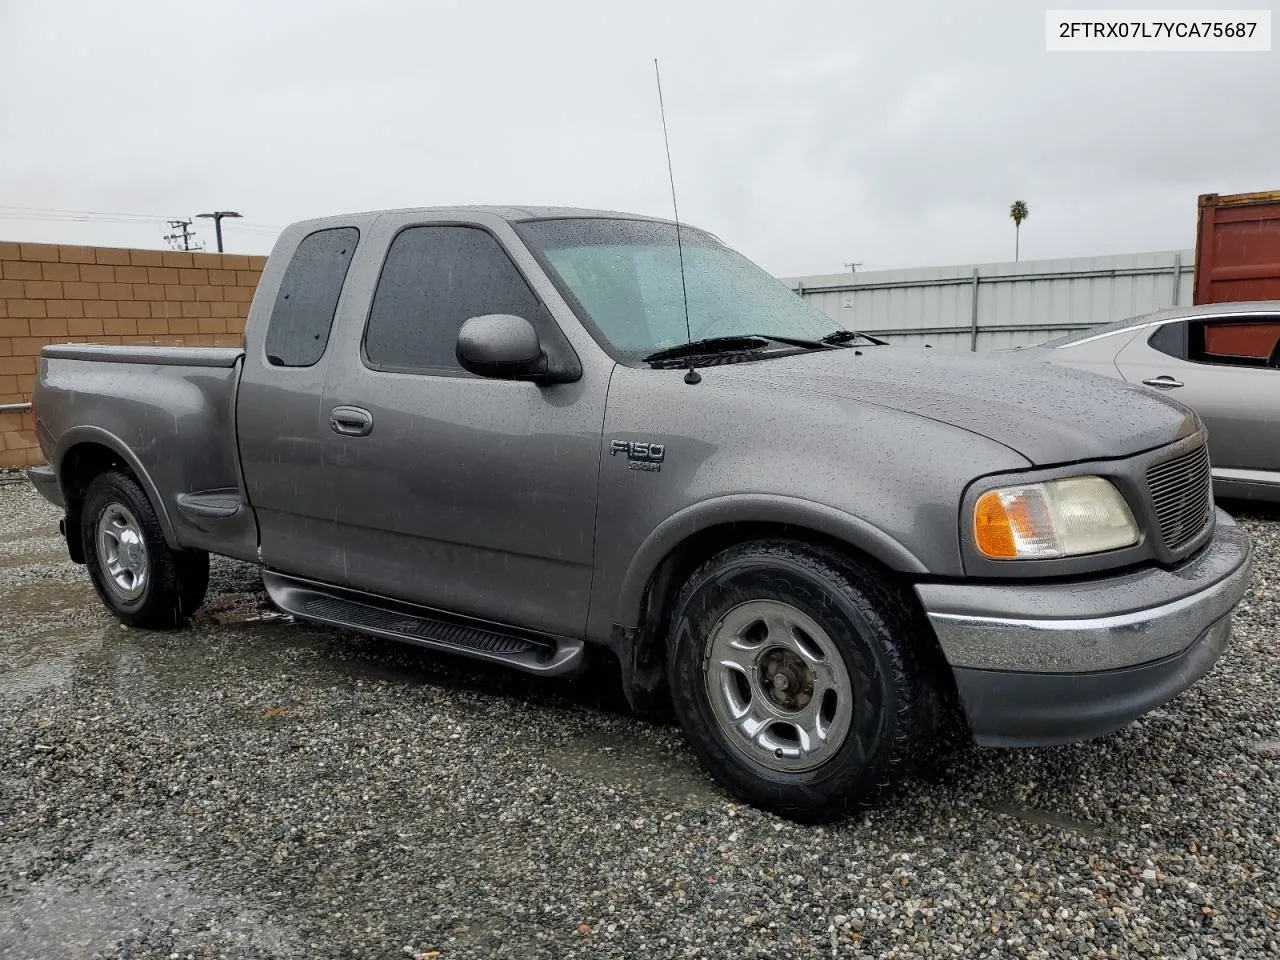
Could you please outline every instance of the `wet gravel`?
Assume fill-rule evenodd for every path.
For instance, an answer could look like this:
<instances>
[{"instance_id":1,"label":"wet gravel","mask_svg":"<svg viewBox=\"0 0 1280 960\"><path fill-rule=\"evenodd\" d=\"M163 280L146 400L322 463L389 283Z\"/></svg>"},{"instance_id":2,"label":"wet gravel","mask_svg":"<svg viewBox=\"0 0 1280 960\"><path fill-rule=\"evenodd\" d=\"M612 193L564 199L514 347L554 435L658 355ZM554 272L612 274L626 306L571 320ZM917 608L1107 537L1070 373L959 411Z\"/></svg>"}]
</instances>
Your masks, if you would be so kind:
<instances>
[{"instance_id":1,"label":"wet gravel","mask_svg":"<svg viewBox=\"0 0 1280 960\"><path fill-rule=\"evenodd\" d=\"M1105 741L1038 751L959 750L893 805L831 828L802 827L732 802L701 774L676 730L629 716L607 667L576 684L539 680L379 641L269 618L253 567L216 561L210 602L192 628L165 635L122 629L100 608L82 569L65 561L53 511L24 484L0 479L0 958L87 957L1123 957L1255 957L1280 955L1280 655L1277 643L1280 513L1240 510L1259 554L1253 589L1237 614L1235 640L1213 674L1173 703Z\"/></svg>"}]
</instances>

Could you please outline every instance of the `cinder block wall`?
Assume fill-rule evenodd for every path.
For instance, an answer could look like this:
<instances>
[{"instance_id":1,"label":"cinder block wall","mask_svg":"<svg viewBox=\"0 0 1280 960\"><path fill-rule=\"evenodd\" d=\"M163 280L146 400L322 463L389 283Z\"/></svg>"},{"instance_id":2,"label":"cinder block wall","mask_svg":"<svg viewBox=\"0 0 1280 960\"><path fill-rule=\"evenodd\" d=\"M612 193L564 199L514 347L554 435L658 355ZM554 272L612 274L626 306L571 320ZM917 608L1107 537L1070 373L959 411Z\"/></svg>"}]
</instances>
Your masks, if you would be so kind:
<instances>
[{"instance_id":1,"label":"cinder block wall","mask_svg":"<svg viewBox=\"0 0 1280 960\"><path fill-rule=\"evenodd\" d=\"M0 404L30 401L40 349L47 344L73 342L205 346L240 345L251 299L266 259L258 256L0 242ZM18 467L42 462L30 414L0 414L0 467Z\"/></svg>"}]
</instances>

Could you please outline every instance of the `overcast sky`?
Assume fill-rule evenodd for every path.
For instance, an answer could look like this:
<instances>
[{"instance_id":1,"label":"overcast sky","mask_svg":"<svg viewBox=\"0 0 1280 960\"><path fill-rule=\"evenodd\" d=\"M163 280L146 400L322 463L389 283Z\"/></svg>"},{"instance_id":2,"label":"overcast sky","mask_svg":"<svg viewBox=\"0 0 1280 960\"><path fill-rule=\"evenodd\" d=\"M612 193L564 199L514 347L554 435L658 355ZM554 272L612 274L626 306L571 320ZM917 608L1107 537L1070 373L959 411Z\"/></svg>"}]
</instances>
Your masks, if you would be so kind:
<instances>
[{"instance_id":1,"label":"overcast sky","mask_svg":"<svg viewBox=\"0 0 1280 960\"><path fill-rule=\"evenodd\" d=\"M1020 2L634 2L390 2L330 0L197 3L0 0L0 208L0 238L162 247L163 224L11 219L15 207L167 216L235 208L246 220L226 225L228 250L267 253L276 227L297 219L352 210L461 202L570 204L669 216L670 201L651 61L660 57L681 212L779 275L839 272L849 260L870 269L1013 259L1009 203L1022 198L1032 211L1021 236L1023 259L1176 249L1193 245L1197 193L1280 189L1280 54L1047 54L1043 4Z\"/></svg>"}]
</instances>

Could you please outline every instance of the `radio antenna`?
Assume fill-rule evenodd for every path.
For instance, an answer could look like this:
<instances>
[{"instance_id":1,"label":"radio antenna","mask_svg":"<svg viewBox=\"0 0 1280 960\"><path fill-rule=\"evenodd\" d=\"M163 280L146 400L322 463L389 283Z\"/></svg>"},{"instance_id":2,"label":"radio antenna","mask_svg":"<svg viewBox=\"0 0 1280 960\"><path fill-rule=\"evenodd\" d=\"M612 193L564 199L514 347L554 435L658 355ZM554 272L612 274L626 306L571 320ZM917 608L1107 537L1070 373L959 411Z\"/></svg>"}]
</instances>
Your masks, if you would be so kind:
<instances>
[{"instance_id":1,"label":"radio antenna","mask_svg":"<svg viewBox=\"0 0 1280 960\"><path fill-rule=\"evenodd\" d=\"M666 154L675 225L682 292L682 299L686 329L687 342L692 343L691 327L689 313L680 224L669 141L661 83L658 59L654 58L655 73ZM693 360L690 356L685 382L691 384L700 383L701 377L694 368Z\"/></svg>"}]
</instances>

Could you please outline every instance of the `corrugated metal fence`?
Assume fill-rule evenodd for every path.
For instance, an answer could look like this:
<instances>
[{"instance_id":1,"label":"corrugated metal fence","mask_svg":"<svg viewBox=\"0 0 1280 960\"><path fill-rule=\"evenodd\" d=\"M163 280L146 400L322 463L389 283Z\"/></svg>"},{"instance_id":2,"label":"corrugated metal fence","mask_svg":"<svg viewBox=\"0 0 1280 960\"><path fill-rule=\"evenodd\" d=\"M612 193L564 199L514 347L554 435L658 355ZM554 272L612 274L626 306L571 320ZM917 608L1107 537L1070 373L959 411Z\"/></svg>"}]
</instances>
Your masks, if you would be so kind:
<instances>
[{"instance_id":1,"label":"corrugated metal fence","mask_svg":"<svg viewBox=\"0 0 1280 960\"><path fill-rule=\"evenodd\" d=\"M1059 335L1162 308L1191 302L1194 251L1184 250L1129 255L926 268L783 279L814 306L842 326L902 344L964 350L988 350L1038 342Z\"/></svg>"}]
</instances>

